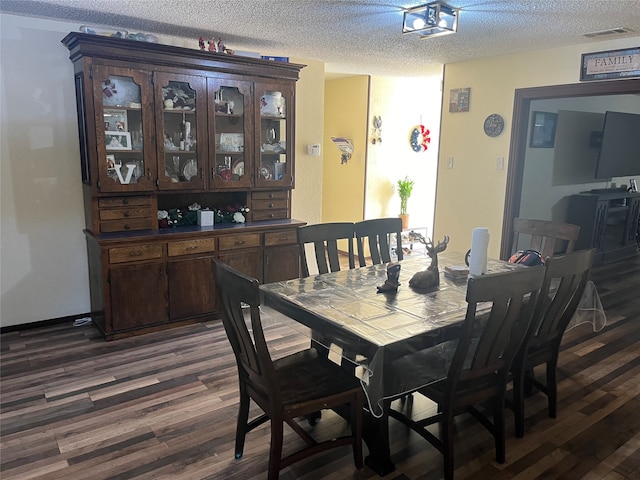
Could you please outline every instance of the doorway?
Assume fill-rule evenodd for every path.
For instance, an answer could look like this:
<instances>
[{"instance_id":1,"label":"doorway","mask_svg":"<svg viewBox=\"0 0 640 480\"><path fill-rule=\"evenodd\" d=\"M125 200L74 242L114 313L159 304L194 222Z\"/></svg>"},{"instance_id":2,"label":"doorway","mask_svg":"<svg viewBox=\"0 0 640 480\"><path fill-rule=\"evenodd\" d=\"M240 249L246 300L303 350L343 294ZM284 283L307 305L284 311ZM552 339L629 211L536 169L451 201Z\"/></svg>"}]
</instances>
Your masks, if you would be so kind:
<instances>
[{"instance_id":1,"label":"doorway","mask_svg":"<svg viewBox=\"0 0 640 480\"><path fill-rule=\"evenodd\" d=\"M503 218L500 258L506 259L511 255L513 237L512 233L513 219L519 215L525 167L525 159L527 148L531 102L535 100L556 99L594 96L631 94L640 95L640 79L619 80L528 88L516 90L514 98L513 125L510 143L509 165L507 177L507 185Z\"/></svg>"}]
</instances>

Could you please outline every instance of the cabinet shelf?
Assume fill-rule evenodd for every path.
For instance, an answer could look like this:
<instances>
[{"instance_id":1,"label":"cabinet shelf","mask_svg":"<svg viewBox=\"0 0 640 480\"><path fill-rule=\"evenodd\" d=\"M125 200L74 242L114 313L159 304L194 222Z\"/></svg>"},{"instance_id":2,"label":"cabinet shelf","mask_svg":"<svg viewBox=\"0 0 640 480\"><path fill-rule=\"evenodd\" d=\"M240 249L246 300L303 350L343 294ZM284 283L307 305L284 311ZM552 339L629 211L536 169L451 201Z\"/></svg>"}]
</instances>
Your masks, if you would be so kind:
<instances>
[{"instance_id":1,"label":"cabinet shelf","mask_svg":"<svg viewBox=\"0 0 640 480\"><path fill-rule=\"evenodd\" d=\"M139 155L143 153L143 151L139 149L128 149L130 150L124 149L108 149L107 147L106 152L109 154L128 154L126 155L133 154L137 154Z\"/></svg>"}]
</instances>

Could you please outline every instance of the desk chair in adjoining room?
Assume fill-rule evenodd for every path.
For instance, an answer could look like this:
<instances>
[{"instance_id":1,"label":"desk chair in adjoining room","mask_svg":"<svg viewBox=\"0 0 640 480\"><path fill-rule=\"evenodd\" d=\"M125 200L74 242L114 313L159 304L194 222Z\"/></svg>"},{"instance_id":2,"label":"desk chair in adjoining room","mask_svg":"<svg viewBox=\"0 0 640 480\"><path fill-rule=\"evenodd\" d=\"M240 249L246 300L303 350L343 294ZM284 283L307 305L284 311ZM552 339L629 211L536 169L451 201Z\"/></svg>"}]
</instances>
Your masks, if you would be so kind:
<instances>
[{"instance_id":1,"label":"desk chair in adjoining room","mask_svg":"<svg viewBox=\"0 0 640 480\"><path fill-rule=\"evenodd\" d=\"M347 245L347 251L349 268L355 268L354 240L354 223L350 222L334 222L303 226L298 228L298 242L300 248L302 277L309 276L310 265L306 255L305 246L309 244L313 244L317 267L320 274L338 271L341 269L340 260L341 255L338 249L338 241L341 240Z\"/></svg>"},{"instance_id":2,"label":"desk chair in adjoining room","mask_svg":"<svg viewBox=\"0 0 640 480\"><path fill-rule=\"evenodd\" d=\"M355 466L362 469L362 415L364 396L360 381L337 365L319 356L314 348L301 351L272 362L263 331L260 316L260 294L258 281L242 274L223 263L216 261L216 279L223 324L236 358L238 371L240 400L235 443L235 458L242 458L246 434L267 421L271 420L271 438L268 469L268 480L277 480L280 470L299 460L332 448L352 444ZM333 409L349 405L351 434L319 442L315 441L294 419L325 409ZM282 458L284 423L288 425L306 442L307 446ZM263 414L249 421L249 412L251 399L263 410ZM250 321L250 332L243 313L243 304L249 305Z\"/></svg>"},{"instance_id":3,"label":"desk chair in adjoining room","mask_svg":"<svg viewBox=\"0 0 640 480\"><path fill-rule=\"evenodd\" d=\"M401 235L402 229L402 219L392 217L390 218L383 218L366 220L355 223L355 231L359 263L360 267L367 266L364 239L368 239L368 246L372 263L373 265L391 262L391 248L395 249L398 260L402 260L403 256ZM395 244L391 244L389 238L395 235L396 239Z\"/></svg>"},{"instance_id":4,"label":"desk chair in adjoining room","mask_svg":"<svg viewBox=\"0 0 640 480\"><path fill-rule=\"evenodd\" d=\"M406 402L408 412L404 413L390 408L391 401L403 397L407 392L386 399L389 415L411 428L437 448L444 455L444 479L451 480L454 475L454 417L467 411L492 433L495 440L496 462L505 463L505 430L504 417L506 385L512 361L530 324L545 271L543 266L537 266L506 273L486 275L469 279L466 298L468 303L465 319L460 331L459 339L403 357L393 363L390 378L394 385L411 385L417 379L439 378L438 372L446 373L446 377L414 390L438 404L438 414L418 420L411 417L410 402ZM439 423L440 437L429 431L426 426ZM477 404L488 404L487 414L493 416L493 423L483 411L476 408ZM420 365L425 371L416 373L416 365ZM478 313L480 303L483 307Z\"/></svg>"},{"instance_id":5,"label":"desk chair in adjoining room","mask_svg":"<svg viewBox=\"0 0 640 480\"><path fill-rule=\"evenodd\" d=\"M521 236L525 237L530 236L530 242L526 249L534 250L541 254L544 259L557 253L569 253L573 251L580 232L580 226L566 223L552 221L520 218L515 218L513 222L513 239L512 250L517 250L519 240ZM563 248L559 248L560 241L565 241L567 245Z\"/></svg>"},{"instance_id":6,"label":"desk chair in adjoining room","mask_svg":"<svg viewBox=\"0 0 640 480\"><path fill-rule=\"evenodd\" d=\"M530 391L533 385L548 396L548 414L550 418L556 418L557 390L556 373L560 344L566 328L577 309L588 281L595 249L589 249L547 259L545 277L535 314L527 335L512 364L516 437L524 437L524 398L525 390ZM536 380L532 369L540 364L546 364L546 383Z\"/></svg>"}]
</instances>

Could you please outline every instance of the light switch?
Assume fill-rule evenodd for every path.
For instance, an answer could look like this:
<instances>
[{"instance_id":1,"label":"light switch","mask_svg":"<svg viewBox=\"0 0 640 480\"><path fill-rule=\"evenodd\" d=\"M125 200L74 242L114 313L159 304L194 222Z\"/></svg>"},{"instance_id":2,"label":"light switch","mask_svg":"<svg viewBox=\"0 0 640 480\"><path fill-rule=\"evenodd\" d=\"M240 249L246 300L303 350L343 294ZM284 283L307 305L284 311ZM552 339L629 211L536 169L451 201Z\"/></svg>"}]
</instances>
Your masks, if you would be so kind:
<instances>
[{"instance_id":1,"label":"light switch","mask_svg":"<svg viewBox=\"0 0 640 480\"><path fill-rule=\"evenodd\" d=\"M496 170L503 170L504 168L504 157L497 157L496 162Z\"/></svg>"},{"instance_id":2,"label":"light switch","mask_svg":"<svg viewBox=\"0 0 640 480\"><path fill-rule=\"evenodd\" d=\"M448 157L447 160L447 168L449 169L453 169L454 159L454 157Z\"/></svg>"}]
</instances>

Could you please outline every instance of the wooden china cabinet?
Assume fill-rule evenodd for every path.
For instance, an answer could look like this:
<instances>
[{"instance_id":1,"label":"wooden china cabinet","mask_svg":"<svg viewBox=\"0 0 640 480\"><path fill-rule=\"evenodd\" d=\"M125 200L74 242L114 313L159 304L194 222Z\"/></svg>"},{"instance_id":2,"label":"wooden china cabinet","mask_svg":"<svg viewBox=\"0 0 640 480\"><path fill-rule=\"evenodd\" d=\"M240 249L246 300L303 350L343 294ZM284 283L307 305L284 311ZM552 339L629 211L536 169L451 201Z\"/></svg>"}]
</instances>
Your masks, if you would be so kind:
<instances>
[{"instance_id":1,"label":"wooden china cabinet","mask_svg":"<svg viewBox=\"0 0 640 480\"><path fill-rule=\"evenodd\" d=\"M304 66L116 38L70 32L63 40L74 66L89 265L92 318L108 340L217 317L214 259L218 259L266 283L299 276L299 252L296 240L297 227L305 223L291 219L291 191L294 187L295 159L295 84ZM200 226L188 221L170 228L159 228L158 211L183 210L194 203L213 209L234 205L248 206L245 223L217 223L212 226Z\"/></svg>"}]
</instances>

